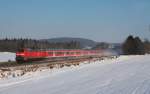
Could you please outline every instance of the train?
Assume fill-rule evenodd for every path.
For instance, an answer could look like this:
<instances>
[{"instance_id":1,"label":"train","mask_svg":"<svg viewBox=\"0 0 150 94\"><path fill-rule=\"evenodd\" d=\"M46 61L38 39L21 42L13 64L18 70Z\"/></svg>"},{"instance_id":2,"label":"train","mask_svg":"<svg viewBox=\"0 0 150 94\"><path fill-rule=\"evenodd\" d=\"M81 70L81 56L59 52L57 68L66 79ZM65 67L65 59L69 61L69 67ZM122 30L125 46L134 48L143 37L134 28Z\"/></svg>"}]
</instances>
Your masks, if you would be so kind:
<instances>
[{"instance_id":1,"label":"train","mask_svg":"<svg viewBox=\"0 0 150 94\"><path fill-rule=\"evenodd\" d=\"M89 57L98 56L102 56L102 50L92 50L76 49L57 49L41 50L35 50L27 49L23 49L17 52L16 53L16 60L17 62L21 62L36 61L45 59L60 58L68 58L75 57L73 58L84 57Z\"/></svg>"}]
</instances>

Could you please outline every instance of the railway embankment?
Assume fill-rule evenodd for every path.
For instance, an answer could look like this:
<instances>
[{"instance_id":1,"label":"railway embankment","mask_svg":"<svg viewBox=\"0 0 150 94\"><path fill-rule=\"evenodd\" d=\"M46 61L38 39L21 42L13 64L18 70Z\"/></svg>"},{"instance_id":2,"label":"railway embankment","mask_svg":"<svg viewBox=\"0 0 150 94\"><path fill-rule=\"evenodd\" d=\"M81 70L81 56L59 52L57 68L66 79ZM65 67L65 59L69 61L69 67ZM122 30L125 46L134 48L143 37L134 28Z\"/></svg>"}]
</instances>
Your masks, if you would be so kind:
<instances>
[{"instance_id":1,"label":"railway embankment","mask_svg":"<svg viewBox=\"0 0 150 94\"><path fill-rule=\"evenodd\" d=\"M4 63L7 65L0 66L0 79L5 79L9 78L20 77L26 75L31 75L37 72L42 72L44 70L53 71L51 70L57 69L61 69L66 67L68 68L73 67L77 67L83 64L88 64L92 63L97 62L101 63L101 61L110 59L114 59L118 57L114 56L110 56L108 57L103 57L89 58L85 58L73 60L65 60L61 61L49 62L44 62L27 64L18 64L14 62L14 64Z\"/></svg>"}]
</instances>

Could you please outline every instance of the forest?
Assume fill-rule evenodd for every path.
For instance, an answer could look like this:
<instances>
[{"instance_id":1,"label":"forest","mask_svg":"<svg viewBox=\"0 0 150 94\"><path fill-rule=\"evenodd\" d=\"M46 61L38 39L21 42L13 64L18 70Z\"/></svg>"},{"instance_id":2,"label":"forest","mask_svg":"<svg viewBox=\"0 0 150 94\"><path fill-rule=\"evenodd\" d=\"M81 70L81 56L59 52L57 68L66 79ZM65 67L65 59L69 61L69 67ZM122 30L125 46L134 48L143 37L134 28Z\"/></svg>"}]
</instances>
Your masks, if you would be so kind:
<instances>
[{"instance_id":1,"label":"forest","mask_svg":"<svg viewBox=\"0 0 150 94\"><path fill-rule=\"evenodd\" d=\"M40 40L30 39L21 39L23 38L17 39L10 39L6 38L4 39L0 39L0 51L2 52L6 51L11 52L15 52L19 50L20 49L24 48L37 49L80 49L80 43L76 41L66 42L62 42L64 43L58 42L50 43L47 41Z\"/></svg>"}]
</instances>

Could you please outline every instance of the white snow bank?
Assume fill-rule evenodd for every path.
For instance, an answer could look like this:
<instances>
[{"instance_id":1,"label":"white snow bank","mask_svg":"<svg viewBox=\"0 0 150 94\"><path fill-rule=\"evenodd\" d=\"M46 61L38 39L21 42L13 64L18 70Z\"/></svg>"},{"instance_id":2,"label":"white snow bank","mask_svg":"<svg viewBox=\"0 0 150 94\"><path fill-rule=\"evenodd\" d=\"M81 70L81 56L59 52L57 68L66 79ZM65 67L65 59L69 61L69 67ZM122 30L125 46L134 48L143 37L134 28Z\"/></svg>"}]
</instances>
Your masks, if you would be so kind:
<instances>
[{"instance_id":1,"label":"white snow bank","mask_svg":"<svg viewBox=\"0 0 150 94\"><path fill-rule=\"evenodd\" d=\"M29 76L29 75L22 76L22 77L3 80L0 80L0 94L52 94L150 94L150 62L150 55L146 55L144 56L122 56L116 59L110 60L97 61L93 63L87 64L83 64L77 67L65 67L61 69L55 69L51 71L46 69L42 72L37 72Z\"/></svg>"},{"instance_id":2,"label":"white snow bank","mask_svg":"<svg viewBox=\"0 0 150 94\"><path fill-rule=\"evenodd\" d=\"M11 61L15 61L15 56L16 58L15 53L7 52L0 52L0 62L6 62Z\"/></svg>"}]
</instances>

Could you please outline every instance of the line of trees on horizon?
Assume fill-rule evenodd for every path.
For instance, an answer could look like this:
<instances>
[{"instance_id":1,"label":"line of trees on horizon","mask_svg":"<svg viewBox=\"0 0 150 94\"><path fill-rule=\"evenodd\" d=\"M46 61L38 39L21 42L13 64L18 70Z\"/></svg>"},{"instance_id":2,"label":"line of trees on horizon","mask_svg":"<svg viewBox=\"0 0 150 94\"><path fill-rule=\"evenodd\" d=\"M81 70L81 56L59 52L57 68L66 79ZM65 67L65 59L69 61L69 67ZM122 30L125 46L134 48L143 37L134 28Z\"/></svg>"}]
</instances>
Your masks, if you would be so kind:
<instances>
[{"instance_id":1,"label":"line of trees on horizon","mask_svg":"<svg viewBox=\"0 0 150 94\"><path fill-rule=\"evenodd\" d=\"M62 42L64 43L60 42L58 42L54 43L56 42L51 43L45 40L44 41L40 40L30 39L25 39L19 38L21 39L15 39L17 38L11 39L6 38L4 39L0 39L0 52L8 51L9 52L15 52L23 48L29 48L34 50L35 49L80 49L81 47L79 42L75 41L67 42Z\"/></svg>"},{"instance_id":2,"label":"line of trees on horizon","mask_svg":"<svg viewBox=\"0 0 150 94\"><path fill-rule=\"evenodd\" d=\"M34 50L35 49L82 49L81 44L80 46L80 42L75 41L67 42L51 42L51 43L46 40L42 40L28 39L22 39L24 38L16 39L17 38L10 39L6 38L4 39L0 39L0 52L6 52L4 51L11 52L15 52L23 48L29 48ZM149 40L145 40L143 41L138 37L134 37L131 35L127 37L127 38L120 48L122 48L123 54L128 55L141 54L150 53L150 42ZM99 49L97 48L104 49L108 48L109 45L105 43L100 43L102 44L98 44L92 49ZM118 47L117 49L119 49Z\"/></svg>"}]
</instances>

